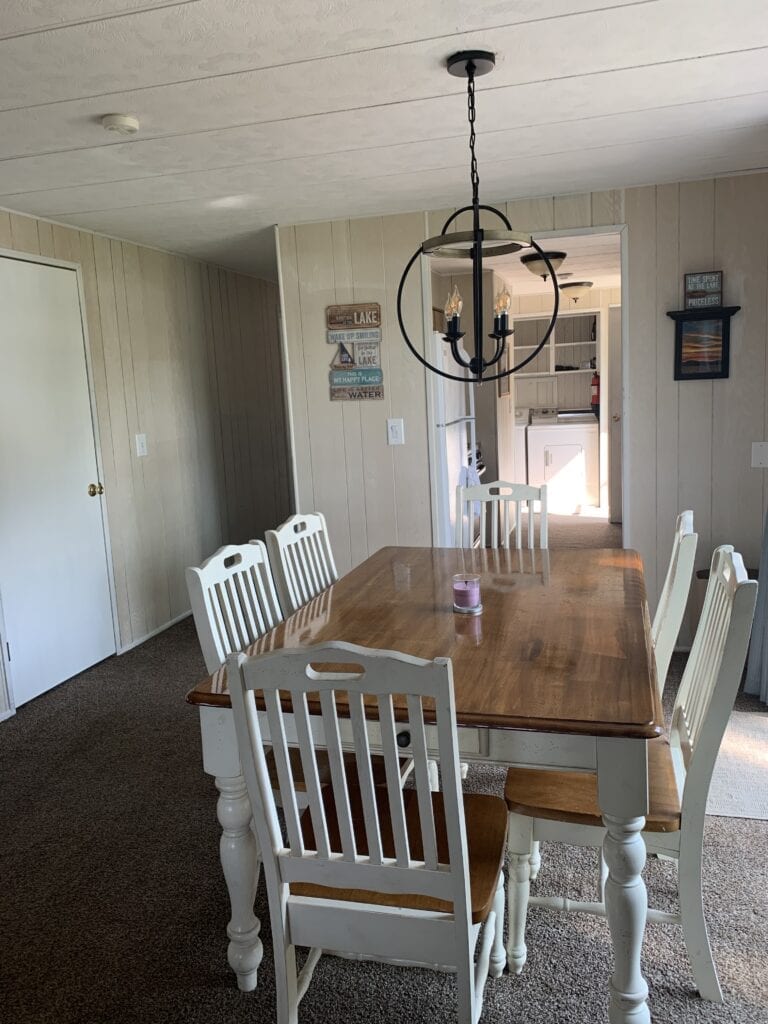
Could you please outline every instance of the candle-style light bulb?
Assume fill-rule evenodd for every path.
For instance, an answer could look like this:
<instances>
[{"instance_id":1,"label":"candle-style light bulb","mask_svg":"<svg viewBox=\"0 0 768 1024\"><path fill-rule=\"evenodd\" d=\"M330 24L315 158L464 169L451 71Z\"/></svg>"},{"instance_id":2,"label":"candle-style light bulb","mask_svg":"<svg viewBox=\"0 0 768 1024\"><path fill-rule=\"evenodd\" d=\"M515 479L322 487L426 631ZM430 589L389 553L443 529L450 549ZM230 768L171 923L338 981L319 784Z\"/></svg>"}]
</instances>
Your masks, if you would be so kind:
<instances>
[{"instance_id":1,"label":"candle-style light bulb","mask_svg":"<svg viewBox=\"0 0 768 1024\"><path fill-rule=\"evenodd\" d=\"M508 330L508 316L511 306L511 296L506 287L502 291L496 295L494 306L494 332L498 337L504 332Z\"/></svg>"},{"instance_id":2,"label":"candle-style light bulb","mask_svg":"<svg viewBox=\"0 0 768 1024\"><path fill-rule=\"evenodd\" d=\"M455 337L459 337L460 316L463 306L463 302L457 287L455 284L452 291L448 296L444 310L447 324L447 335Z\"/></svg>"}]
</instances>

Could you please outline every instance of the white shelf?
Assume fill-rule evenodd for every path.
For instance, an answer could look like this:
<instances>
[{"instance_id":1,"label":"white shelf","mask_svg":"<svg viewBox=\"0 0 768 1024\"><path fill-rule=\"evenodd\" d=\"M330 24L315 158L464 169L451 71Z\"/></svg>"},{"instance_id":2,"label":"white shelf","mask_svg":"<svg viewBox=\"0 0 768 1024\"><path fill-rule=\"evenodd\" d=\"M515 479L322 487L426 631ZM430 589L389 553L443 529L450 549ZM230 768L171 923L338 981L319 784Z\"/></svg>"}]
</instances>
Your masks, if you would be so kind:
<instances>
[{"instance_id":1,"label":"white shelf","mask_svg":"<svg viewBox=\"0 0 768 1024\"><path fill-rule=\"evenodd\" d=\"M596 372L596 369L592 368L585 368L587 369L565 370L558 370L552 371L551 375L563 375L584 374L589 373L591 374Z\"/></svg>"},{"instance_id":2,"label":"white shelf","mask_svg":"<svg viewBox=\"0 0 768 1024\"><path fill-rule=\"evenodd\" d=\"M590 341L572 342L555 342L554 345L556 347L563 347L590 346L596 346L597 344L596 339L595 341L589 340Z\"/></svg>"}]
</instances>

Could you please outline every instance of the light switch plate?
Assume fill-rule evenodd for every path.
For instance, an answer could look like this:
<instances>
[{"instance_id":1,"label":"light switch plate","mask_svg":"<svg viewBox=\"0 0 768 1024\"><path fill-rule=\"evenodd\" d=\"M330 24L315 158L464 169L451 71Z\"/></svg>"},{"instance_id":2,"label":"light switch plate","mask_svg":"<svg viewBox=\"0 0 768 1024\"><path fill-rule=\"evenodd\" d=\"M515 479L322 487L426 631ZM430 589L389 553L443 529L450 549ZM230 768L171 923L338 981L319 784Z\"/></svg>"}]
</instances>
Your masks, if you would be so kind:
<instances>
[{"instance_id":1,"label":"light switch plate","mask_svg":"<svg viewBox=\"0 0 768 1024\"><path fill-rule=\"evenodd\" d=\"M136 453L137 457L144 457L148 454L146 434L135 434Z\"/></svg>"},{"instance_id":2,"label":"light switch plate","mask_svg":"<svg viewBox=\"0 0 768 1024\"><path fill-rule=\"evenodd\" d=\"M752 442L752 451L751 464L752 468L768 468L768 442L765 441L761 442Z\"/></svg>"},{"instance_id":3,"label":"light switch plate","mask_svg":"<svg viewBox=\"0 0 768 1024\"><path fill-rule=\"evenodd\" d=\"M388 445L404 445L404 422L402 418L391 418L387 420L387 439Z\"/></svg>"}]
</instances>

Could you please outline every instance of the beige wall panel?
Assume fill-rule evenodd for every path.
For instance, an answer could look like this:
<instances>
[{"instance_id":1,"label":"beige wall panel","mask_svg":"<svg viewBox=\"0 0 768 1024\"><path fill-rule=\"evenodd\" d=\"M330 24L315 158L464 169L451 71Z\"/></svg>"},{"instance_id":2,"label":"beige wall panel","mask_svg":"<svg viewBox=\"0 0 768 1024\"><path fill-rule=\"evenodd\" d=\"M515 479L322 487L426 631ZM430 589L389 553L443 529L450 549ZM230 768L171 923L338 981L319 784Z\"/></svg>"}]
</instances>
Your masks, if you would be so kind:
<instances>
[{"instance_id":1,"label":"beige wall panel","mask_svg":"<svg viewBox=\"0 0 768 1024\"><path fill-rule=\"evenodd\" d=\"M52 235L55 258L80 262L85 298L85 310L90 348L92 380L95 395L105 499L109 523L114 584L121 644L126 642L125 635L130 639L130 611L125 547L122 532L115 526L122 512L118 499L116 466L113 452L110 399L105 366L93 236L87 233L78 233L53 225Z\"/></svg>"},{"instance_id":2,"label":"beige wall panel","mask_svg":"<svg viewBox=\"0 0 768 1024\"><path fill-rule=\"evenodd\" d=\"M600 192L592 192L591 197L591 222L592 226L613 225L619 225L624 223L624 190L608 190Z\"/></svg>"},{"instance_id":3,"label":"beige wall panel","mask_svg":"<svg viewBox=\"0 0 768 1024\"><path fill-rule=\"evenodd\" d=\"M591 193L562 196L556 196L554 200L554 228L559 229L585 227L591 226L592 220Z\"/></svg>"},{"instance_id":4,"label":"beige wall panel","mask_svg":"<svg viewBox=\"0 0 768 1024\"><path fill-rule=\"evenodd\" d=\"M82 240L88 233L65 227L53 223L52 229L55 258L79 263L80 259ZM91 251L93 246L91 241Z\"/></svg>"},{"instance_id":5,"label":"beige wall panel","mask_svg":"<svg viewBox=\"0 0 768 1024\"><path fill-rule=\"evenodd\" d=\"M654 428L658 481L656 514L657 526L656 570L659 586L665 577L674 534L676 516L680 510L677 484L678 474L678 412L680 384L673 379L674 361L674 324L666 315L666 311L680 308L680 276L678 267L679 185L659 185L656 190L656 356L657 374L656 403L657 413Z\"/></svg>"},{"instance_id":6,"label":"beige wall panel","mask_svg":"<svg viewBox=\"0 0 768 1024\"><path fill-rule=\"evenodd\" d=\"M387 300L383 249L382 218L368 218L350 221L350 242L356 301L377 302L381 305L382 319L381 365L384 382L384 400L359 402L363 453L363 465L368 549L372 552L397 542L397 508L394 466L394 454L397 450L387 444L386 419L391 410L393 390L397 394L398 382L394 381L390 369L391 346L399 344L397 325L387 306Z\"/></svg>"},{"instance_id":7,"label":"beige wall panel","mask_svg":"<svg viewBox=\"0 0 768 1024\"><path fill-rule=\"evenodd\" d=\"M679 488L678 501L680 509L693 508L695 526L699 536L696 560L696 568L709 567L712 549L712 465L713 381L685 381L679 385ZM714 182L710 180L680 184L679 275L680 297L674 308L682 307L682 277L687 272L717 269L714 264ZM670 346L674 341L674 328L670 320Z\"/></svg>"},{"instance_id":8,"label":"beige wall panel","mask_svg":"<svg viewBox=\"0 0 768 1024\"><path fill-rule=\"evenodd\" d=\"M330 224L316 224L296 227L297 258L308 418L310 426L309 447L313 470L313 507L327 516L330 537L339 572L347 571L351 566L351 551L344 449L345 442L342 403L329 401L329 358L325 336L326 307L334 302L335 293L332 256L332 236Z\"/></svg>"},{"instance_id":9,"label":"beige wall panel","mask_svg":"<svg viewBox=\"0 0 768 1024\"><path fill-rule=\"evenodd\" d=\"M647 444L648 431L653 430L656 419L656 323L657 319L655 257L656 249L656 193L653 187L627 190L625 201L629 247L627 296L629 309L630 333L624 350L629 388L625 405L629 442L624 454L631 464L631 481L629 499L624 512L625 536L629 546L638 549L643 556L647 589L653 607L656 599L656 508L657 474L655 447Z\"/></svg>"},{"instance_id":10,"label":"beige wall panel","mask_svg":"<svg viewBox=\"0 0 768 1024\"><path fill-rule=\"evenodd\" d=\"M114 277L112 243L106 238L94 237L95 272L106 385L110 409L110 443L114 474L112 481L105 481L107 504L110 522L110 531L116 533L113 542L113 559L127 574L127 601L130 617L129 623L121 623L121 642L125 644L135 637L143 635L151 630L148 608L153 567L142 528L145 523L143 509L138 505L128 435L128 404L135 399L132 393L126 394L118 327Z\"/></svg>"},{"instance_id":11,"label":"beige wall panel","mask_svg":"<svg viewBox=\"0 0 768 1024\"><path fill-rule=\"evenodd\" d=\"M352 566L364 561L369 552L362 423L360 402L341 402L344 438L343 456L347 483L347 501L350 537L350 557ZM367 301L365 289L361 290L359 301L356 296L355 279L352 263L352 253L349 221L334 221L331 225L335 292L334 301L339 304ZM336 347L326 344L326 353L329 366L336 353Z\"/></svg>"},{"instance_id":12,"label":"beige wall panel","mask_svg":"<svg viewBox=\"0 0 768 1024\"><path fill-rule=\"evenodd\" d=\"M279 229L279 242L287 355L288 365L286 369L291 396L294 443L293 457L298 488L297 493L297 502L299 511L312 511L315 507L309 439L309 429L301 308L298 277L295 228L284 227Z\"/></svg>"},{"instance_id":13,"label":"beige wall panel","mask_svg":"<svg viewBox=\"0 0 768 1024\"><path fill-rule=\"evenodd\" d=\"M43 221L38 221L38 230L39 252L41 256L54 257L54 246L52 226L50 223Z\"/></svg>"},{"instance_id":14,"label":"beige wall panel","mask_svg":"<svg viewBox=\"0 0 768 1024\"><path fill-rule=\"evenodd\" d=\"M742 306L731 322L730 378L713 382L712 485L712 544L732 543L740 550L749 566L758 566L762 528L762 503L764 471L751 468L751 442L763 439L768 329L766 301L768 274L768 176L749 176L715 181L714 190L715 205L714 236L715 268L724 272L724 304Z\"/></svg>"},{"instance_id":15,"label":"beige wall panel","mask_svg":"<svg viewBox=\"0 0 768 1024\"><path fill-rule=\"evenodd\" d=\"M34 218L12 213L10 219L12 246L17 251L35 254L39 254L39 239L37 227L37 220Z\"/></svg>"},{"instance_id":16,"label":"beige wall panel","mask_svg":"<svg viewBox=\"0 0 768 1024\"><path fill-rule=\"evenodd\" d=\"M396 294L404 264L423 239L425 217L421 214L408 214L383 219L383 248L385 283L385 335L382 344L387 345L390 382L389 406L391 417L403 417L405 426L405 445L389 448L392 454L397 512L397 543L405 545L429 545L431 541L431 520L427 434L425 427L427 420L425 375L401 338L396 315ZM403 294L403 314L417 349L423 352L422 307L419 267L417 262ZM381 424L379 430L386 435L386 424Z\"/></svg>"},{"instance_id":17,"label":"beige wall panel","mask_svg":"<svg viewBox=\"0 0 768 1024\"><path fill-rule=\"evenodd\" d=\"M194 356L189 362L193 409L196 413L194 421L194 447L189 446L187 455L192 484L192 510L197 509L201 517L199 531L192 530L190 537L190 564L198 564L212 553L222 541L223 506L221 501L211 500L214 495L224 496L225 491L215 372L211 373L210 349L204 297L207 286L206 268L200 264L184 261L185 289L190 325L190 342L194 347Z\"/></svg>"},{"instance_id":18,"label":"beige wall panel","mask_svg":"<svg viewBox=\"0 0 768 1024\"><path fill-rule=\"evenodd\" d=\"M535 234L537 232L547 231L555 229L554 197L538 197L540 198L514 200L507 203L507 216L514 230Z\"/></svg>"}]
</instances>

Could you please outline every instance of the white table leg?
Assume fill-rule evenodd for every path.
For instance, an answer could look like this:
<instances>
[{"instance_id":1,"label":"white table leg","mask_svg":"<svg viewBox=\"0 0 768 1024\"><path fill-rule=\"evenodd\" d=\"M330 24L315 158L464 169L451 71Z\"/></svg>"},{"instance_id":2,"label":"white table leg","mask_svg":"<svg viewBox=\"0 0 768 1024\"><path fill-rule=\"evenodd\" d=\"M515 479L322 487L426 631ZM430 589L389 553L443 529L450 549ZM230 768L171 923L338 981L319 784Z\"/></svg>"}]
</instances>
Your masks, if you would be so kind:
<instances>
[{"instance_id":1,"label":"white table leg","mask_svg":"<svg viewBox=\"0 0 768 1024\"><path fill-rule=\"evenodd\" d=\"M645 845L641 833L646 818L623 819L602 815L607 831L603 846L603 854L608 870L605 892L606 912L611 933L615 960L614 972L610 982L611 1002L609 1017L611 1024L645 1024L651 1020L647 1002L648 988L641 971L640 955L647 914L647 897L645 884L641 875L646 859Z\"/></svg>"},{"instance_id":2,"label":"white table leg","mask_svg":"<svg viewBox=\"0 0 768 1024\"><path fill-rule=\"evenodd\" d=\"M263 947L259 937L260 923L253 910L260 866L260 857L257 842L251 827L251 810L243 777L239 775L231 778L215 777L215 783L220 794L217 804L217 816L222 829L220 844L220 859L230 899L231 917L227 929L229 939L228 962L237 977L238 988L244 992L256 989L258 968L263 957Z\"/></svg>"},{"instance_id":3,"label":"white table leg","mask_svg":"<svg viewBox=\"0 0 768 1024\"><path fill-rule=\"evenodd\" d=\"M600 805L607 833L603 845L603 855L608 871L605 887L605 901L614 954L614 970L610 983L610 1001L609 1019L612 1024L649 1024L651 1018L647 1002L648 988L641 971L640 956L647 915L647 895L642 873L646 857L645 843L642 836L647 808L647 755L644 741L598 740L598 780Z\"/></svg>"}]
</instances>

